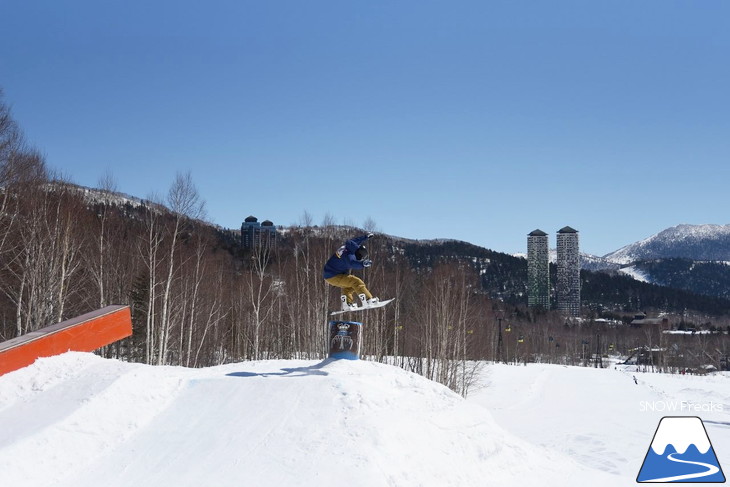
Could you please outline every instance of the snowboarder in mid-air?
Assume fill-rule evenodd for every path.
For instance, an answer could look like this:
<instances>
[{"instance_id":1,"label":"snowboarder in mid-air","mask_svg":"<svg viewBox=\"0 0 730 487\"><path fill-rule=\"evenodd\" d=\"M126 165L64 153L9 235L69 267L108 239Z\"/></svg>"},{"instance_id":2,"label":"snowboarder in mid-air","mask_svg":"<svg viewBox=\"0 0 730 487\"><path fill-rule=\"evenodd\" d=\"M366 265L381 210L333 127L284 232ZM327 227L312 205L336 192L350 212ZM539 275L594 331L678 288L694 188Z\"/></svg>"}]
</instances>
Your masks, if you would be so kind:
<instances>
[{"instance_id":1,"label":"snowboarder in mid-air","mask_svg":"<svg viewBox=\"0 0 730 487\"><path fill-rule=\"evenodd\" d=\"M362 269L370 266L372 262L368 257L367 250L363 243L374 235L371 233L347 240L329 259L324 266L323 277L327 283L342 289L342 311L347 311L365 308L379 304L379 299L373 296L366 286L363 280L351 274L352 269ZM362 306L358 307L355 301L355 293L362 302Z\"/></svg>"}]
</instances>

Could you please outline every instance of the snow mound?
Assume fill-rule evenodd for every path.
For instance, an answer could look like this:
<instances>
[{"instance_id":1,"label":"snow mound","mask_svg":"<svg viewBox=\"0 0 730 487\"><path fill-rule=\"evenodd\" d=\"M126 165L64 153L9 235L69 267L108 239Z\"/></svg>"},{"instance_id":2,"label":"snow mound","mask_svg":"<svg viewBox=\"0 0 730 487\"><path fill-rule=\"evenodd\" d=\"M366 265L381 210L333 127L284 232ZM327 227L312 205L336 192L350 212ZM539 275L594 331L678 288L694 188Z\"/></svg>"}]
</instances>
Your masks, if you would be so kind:
<instances>
[{"instance_id":1,"label":"snow mound","mask_svg":"<svg viewBox=\"0 0 730 487\"><path fill-rule=\"evenodd\" d=\"M440 385L392 366L363 361L273 361L240 363L204 369L147 366L102 359L91 354L70 353L38 361L33 365L0 378L0 477L3 485L46 486L188 486L294 485L407 486L411 485L456 486L568 485L615 485L615 477L580 465L566 456L515 437L498 426L485 408L467 401Z\"/></svg>"}]
</instances>

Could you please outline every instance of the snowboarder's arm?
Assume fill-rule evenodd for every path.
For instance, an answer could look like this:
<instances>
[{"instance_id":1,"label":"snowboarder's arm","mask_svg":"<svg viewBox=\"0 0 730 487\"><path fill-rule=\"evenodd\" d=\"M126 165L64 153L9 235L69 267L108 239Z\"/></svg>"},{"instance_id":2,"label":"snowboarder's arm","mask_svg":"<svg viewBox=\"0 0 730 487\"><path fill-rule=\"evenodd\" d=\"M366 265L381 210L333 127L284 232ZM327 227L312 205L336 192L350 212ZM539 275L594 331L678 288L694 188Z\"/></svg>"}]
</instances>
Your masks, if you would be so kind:
<instances>
[{"instance_id":1,"label":"snowboarder's arm","mask_svg":"<svg viewBox=\"0 0 730 487\"><path fill-rule=\"evenodd\" d=\"M350 268L356 270L362 269L365 267L363 261L358 261L355 256L354 254L350 254L349 256L348 254L348 260Z\"/></svg>"},{"instance_id":2,"label":"snowboarder's arm","mask_svg":"<svg viewBox=\"0 0 730 487\"><path fill-rule=\"evenodd\" d=\"M369 235L365 235L348 240L345 245L347 249L350 253L354 254L363 242L368 239Z\"/></svg>"}]
</instances>

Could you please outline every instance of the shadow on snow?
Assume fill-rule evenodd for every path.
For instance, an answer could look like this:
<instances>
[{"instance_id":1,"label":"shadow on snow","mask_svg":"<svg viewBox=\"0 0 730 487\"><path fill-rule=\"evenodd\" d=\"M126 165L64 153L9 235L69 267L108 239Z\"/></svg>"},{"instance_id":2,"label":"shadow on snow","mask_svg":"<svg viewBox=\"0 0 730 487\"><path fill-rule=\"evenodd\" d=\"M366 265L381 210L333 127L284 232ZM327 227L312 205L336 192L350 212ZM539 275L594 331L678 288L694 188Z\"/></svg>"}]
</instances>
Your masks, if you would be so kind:
<instances>
[{"instance_id":1,"label":"shadow on snow","mask_svg":"<svg viewBox=\"0 0 730 487\"><path fill-rule=\"evenodd\" d=\"M315 375L325 376L329 373L320 369L324 368L327 365L335 361L335 359L326 359L323 361L314 365L305 367L287 368L282 368L280 372L264 372L260 373L248 372L233 372L225 375L232 377L270 377L274 376L289 377L301 377Z\"/></svg>"}]
</instances>

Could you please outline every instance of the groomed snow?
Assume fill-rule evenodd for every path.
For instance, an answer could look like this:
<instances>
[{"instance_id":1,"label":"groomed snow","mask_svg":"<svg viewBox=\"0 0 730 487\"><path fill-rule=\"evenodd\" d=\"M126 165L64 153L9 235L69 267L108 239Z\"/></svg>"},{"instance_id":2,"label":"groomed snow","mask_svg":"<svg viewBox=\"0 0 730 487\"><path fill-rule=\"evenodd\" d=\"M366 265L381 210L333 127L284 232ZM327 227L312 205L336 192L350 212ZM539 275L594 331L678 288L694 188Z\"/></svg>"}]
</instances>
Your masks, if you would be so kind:
<instances>
[{"instance_id":1,"label":"groomed snow","mask_svg":"<svg viewBox=\"0 0 730 487\"><path fill-rule=\"evenodd\" d=\"M533 443L567 455L585 466L616 475L621 481L614 485L633 485L661 418L665 416L697 416L702 419L720 463L727 472L730 467L730 373L723 373L706 376L676 375L636 372L636 366L614 366L604 369L535 364L520 366L498 364L489 366L484 375L484 388L470 395L469 400L487 408L498 424L510 432ZM581 485L570 482L565 485Z\"/></svg>"},{"instance_id":2,"label":"groomed snow","mask_svg":"<svg viewBox=\"0 0 730 487\"><path fill-rule=\"evenodd\" d=\"M205 369L148 366L101 359L91 354L71 353L39 360L33 365L0 378L0 485L97 487L104 486L384 486L612 486L633 483L661 414L640 411L640 401L686 397L698 402L716 401L724 405L724 411L700 416L713 422L706 425L721 464L730 464L730 379L726 376L699 378L639 374L639 385L634 383L631 372L541 365L519 366L493 365L485 368L482 388L465 400L442 386L392 366L363 361L273 361L240 363Z\"/></svg>"}]
</instances>

